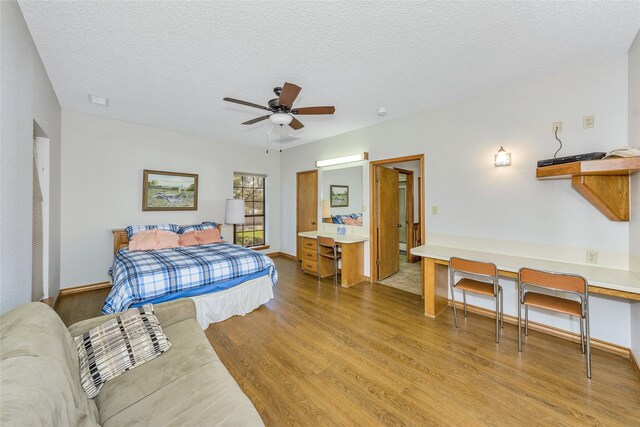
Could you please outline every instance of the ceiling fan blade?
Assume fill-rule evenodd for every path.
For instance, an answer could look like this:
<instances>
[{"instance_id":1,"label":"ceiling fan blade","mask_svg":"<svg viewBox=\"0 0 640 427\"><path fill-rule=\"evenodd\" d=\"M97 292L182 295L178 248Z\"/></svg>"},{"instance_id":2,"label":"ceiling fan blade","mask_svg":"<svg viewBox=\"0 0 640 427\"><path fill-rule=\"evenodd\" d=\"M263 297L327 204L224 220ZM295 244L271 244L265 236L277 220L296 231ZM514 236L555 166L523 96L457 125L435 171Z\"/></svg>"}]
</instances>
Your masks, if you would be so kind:
<instances>
[{"instance_id":1,"label":"ceiling fan blade","mask_svg":"<svg viewBox=\"0 0 640 427\"><path fill-rule=\"evenodd\" d=\"M313 115L330 114L334 114L335 110L335 106L318 106L314 107L304 107L293 109L291 112L298 115Z\"/></svg>"},{"instance_id":2,"label":"ceiling fan blade","mask_svg":"<svg viewBox=\"0 0 640 427\"><path fill-rule=\"evenodd\" d=\"M289 126L295 130L298 130L304 127L304 125L298 120L294 117L292 117L292 121L289 124Z\"/></svg>"},{"instance_id":3,"label":"ceiling fan blade","mask_svg":"<svg viewBox=\"0 0 640 427\"><path fill-rule=\"evenodd\" d=\"M267 119L270 116L268 115L264 115L266 116L262 116L242 123L244 125L249 125L254 124Z\"/></svg>"},{"instance_id":4,"label":"ceiling fan blade","mask_svg":"<svg viewBox=\"0 0 640 427\"><path fill-rule=\"evenodd\" d=\"M291 108L294 102L301 90L300 86L286 82L285 83L280 93L279 98L279 104Z\"/></svg>"},{"instance_id":5,"label":"ceiling fan blade","mask_svg":"<svg viewBox=\"0 0 640 427\"><path fill-rule=\"evenodd\" d=\"M253 103L236 99L227 97L226 97L222 99L225 101L239 104L252 107L261 109L271 111L268 107L263 106Z\"/></svg>"}]
</instances>

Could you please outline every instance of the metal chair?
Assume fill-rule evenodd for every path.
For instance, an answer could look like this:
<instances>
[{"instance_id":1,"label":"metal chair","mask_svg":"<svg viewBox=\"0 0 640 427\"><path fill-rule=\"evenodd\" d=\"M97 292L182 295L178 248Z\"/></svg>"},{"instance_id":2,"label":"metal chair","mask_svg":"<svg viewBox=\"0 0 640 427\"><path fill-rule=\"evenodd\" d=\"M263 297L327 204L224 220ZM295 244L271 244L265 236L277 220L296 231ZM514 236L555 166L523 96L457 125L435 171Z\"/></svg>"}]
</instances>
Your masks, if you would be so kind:
<instances>
[{"instance_id":1,"label":"metal chair","mask_svg":"<svg viewBox=\"0 0 640 427\"><path fill-rule=\"evenodd\" d=\"M550 272L525 268L520 268L518 275L518 350L522 352L521 307L525 306L525 335L528 335L528 307L531 306L566 314L580 318L581 351L584 355L586 346L587 368L587 377L591 379L590 342L588 296L588 283L586 279L578 275ZM576 297L580 300L540 292L541 289L559 291Z\"/></svg>"},{"instance_id":2,"label":"metal chair","mask_svg":"<svg viewBox=\"0 0 640 427\"><path fill-rule=\"evenodd\" d=\"M318 268L318 277L320 281L322 273L321 262L321 257L327 258L333 260L333 266L334 284L338 287L338 280L337 282L338 272L338 261L341 257L341 254L338 250L338 246L333 238L318 236L317 239Z\"/></svg>"},{"instance_id":3,"label":"metal chair","mask_svg":"<svg viewBox=\"0 0 640 427\"><path fill-rule=\"evenodd\" d=\"M503 293L498 281L497 268L495 264L453 257L449 259L450 282L456 328L459 328L457 313L454 289L458 288L462 289L463 295L464 316L467 317L466 296L467 291L485 295L493 296L496 300L495 306L496 316L496 343L499 343L499 330L503 325L504 321L503 316ZM460 275L460 279L456 282L456 272ZM490 283L485 281L477 280L475 278L488 280L492 281Z\"/></svg>"}]
</instances>

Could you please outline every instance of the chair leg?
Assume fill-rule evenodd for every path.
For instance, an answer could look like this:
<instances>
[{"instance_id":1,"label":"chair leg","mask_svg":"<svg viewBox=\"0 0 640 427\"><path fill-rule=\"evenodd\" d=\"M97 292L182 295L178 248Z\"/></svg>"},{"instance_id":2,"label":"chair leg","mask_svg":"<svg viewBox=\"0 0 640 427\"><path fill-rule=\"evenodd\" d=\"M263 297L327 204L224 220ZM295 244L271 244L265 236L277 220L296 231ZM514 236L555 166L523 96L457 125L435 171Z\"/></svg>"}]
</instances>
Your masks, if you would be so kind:
<instances>
[{"instance_id":1,"label":"chair leg","mask_svg":"<svg viewBox=\"0 0 640 427\"><path fill-rule=\"evenodd\" d=\"M334 272L333 270L334 276L334 285L337 286L338 286L338 266L337 259L338 258L334 257Z\"/></svg>"},{"instance_id":2,"label":"chair leg","mask_svg":"<svg viewBox=\"0 0 640 427\"><path fill-rule=\"evenodd\" d=\"M528 307L525 303L525 335L528 336Z\"/></svg>"},{"instance_id":3,"label":"chair leg","mask_svg":"<svg viewBox=\"0 0 640 427\"><path fill-rule=\"evenodd\" d=\"M497 294L496 297L495 309L496 317L496 343L499 343L499 328L500 330L499 323L500 323L499 298Z\"/></svg>"},{"instance_id":4,"label":"chair leg","mask_svg":"<svg viewBox=\"0 0 640 427\"><path fill-rule=\"evenodd\" d=\"M522 335L521 314L522 305L521 300L521 293L520 286L518 286L518 305L517 303L518 319L517 323L518 331L518 351L521 352L522 350Z\"/></svg>"},{"instance_id":5,"label":"chair leg","mask_svg":"<svg viewBox=\"0 0 640 427\"><path fill-rule=\"evenodd\" d=\"M582 354L585 354L585 346L584 327L584 318L582 317L579 318L580 324L580 332L581 348Z\"/></svg>"},{"instance_id":6,"label":"chair leg","mask_svg":"<svg viewBox=\"0 0 640 427\"><path fill-rule=\"evenodd\" d=\"M503 328L504 324L504 314L503 289L501 288L499 288L500 298L500 312L501 324L501 328Z\"/></svg>"},{"instance_id":7,"label":"chair leg","mask_svg":"<svg viewBox=\"0 0 640 427\"><path fill-rule=\"evenodd\" d=\"M590 340L590 336L589 317L588 308L587 308L585 316L585 323L586 345L587 368L587 376L590 380L591 376L591 363Z\"/></svg>"},{"instance_id":8,"label":"chair leg","mask_svg":"<svg viewBox=\"0 0 640 427\"><path fill-rule=\"evenodd\" d=\"M464 315L465 319L467 316L467 312L466 295L466 291L464 290L462 291L463 295L463 299Z\"/></svg>"},{"instance_id":9,"label":"chair leg","mask_svg":"<svg viewBox=\"0 0 640 427\"><path fill-rule=\"evenodd\" d=\"M454 316L456 327L457 330L459 327L458 319L457 314L456 303L455 298L454 287L450 285L452 298L453 306Z\"/></svg>"}]
</instances>

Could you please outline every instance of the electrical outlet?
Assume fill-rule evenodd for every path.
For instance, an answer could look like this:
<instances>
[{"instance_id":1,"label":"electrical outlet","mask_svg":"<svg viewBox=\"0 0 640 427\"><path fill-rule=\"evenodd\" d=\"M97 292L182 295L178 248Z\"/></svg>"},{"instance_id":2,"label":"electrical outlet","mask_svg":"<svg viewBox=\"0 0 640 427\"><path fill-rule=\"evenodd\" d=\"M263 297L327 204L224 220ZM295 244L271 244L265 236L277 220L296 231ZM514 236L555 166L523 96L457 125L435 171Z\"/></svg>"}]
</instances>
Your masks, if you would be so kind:
<instances>
[{"instance_id":1,"label":"electrical outlet","mask_svg":"<svg viewBox=\"0 0 640 427\"><path fill-rule=\"evenodd\" d=\"M560 133L562 132L562 122L560 121L556 122L553 122L552 125L552 133L555 133L557 127L557 132Z\"/></svg>"},{"instance_id":2,"label":"electrical outlet","mask_svg":"<svg viewBox=\"0 0 640 427\"><path fill-rule=\"evenodd\" d=\"M598 252L596 251L587 251L586 254L586 262L592 264L597 264L598 262Z\"/></svg>"},{"instance_id":3,"label":"electrical outlet","mask_svg":"<svg viewBox=\"0 0 640 427\"><path fill-rule=\"evenodd\" d=\"M436 205L432 206L432 215L438 215L438 210L439 212L438 206L434 206Z\"/></svg>"},{"instance_id":4,"label":"electrical outlet","mask_svg":"<svg viewBox=\"0 0 640 427\"><path fill-rule=\"evenodd\" d=\"M584 116L583 119L583 128L593 128L595 124L594 119L594 115L590 115L588 116Z\"/></svg>"}]
</instances>

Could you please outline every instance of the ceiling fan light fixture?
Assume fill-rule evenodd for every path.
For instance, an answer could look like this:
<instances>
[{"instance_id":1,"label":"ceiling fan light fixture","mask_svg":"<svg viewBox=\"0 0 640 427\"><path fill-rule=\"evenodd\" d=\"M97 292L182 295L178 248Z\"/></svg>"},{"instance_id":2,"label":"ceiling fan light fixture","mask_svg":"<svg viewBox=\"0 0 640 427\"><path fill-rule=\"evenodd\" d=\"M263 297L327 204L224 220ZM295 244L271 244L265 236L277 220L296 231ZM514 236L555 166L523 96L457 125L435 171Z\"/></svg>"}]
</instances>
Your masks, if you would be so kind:
<instances>
[{"instance_id":1,"label":"ceiling fan light fixture","mask_svg":"<svg viewBox=\"0 0 640 427\"><path fill-rule=\"evenodd\" d=\"M271 122L277 125L284 126L282 125L287 125L291 122L293 118L291 115L284 113L276 113L269 116Z\"/></svg>"}]
</instances>

